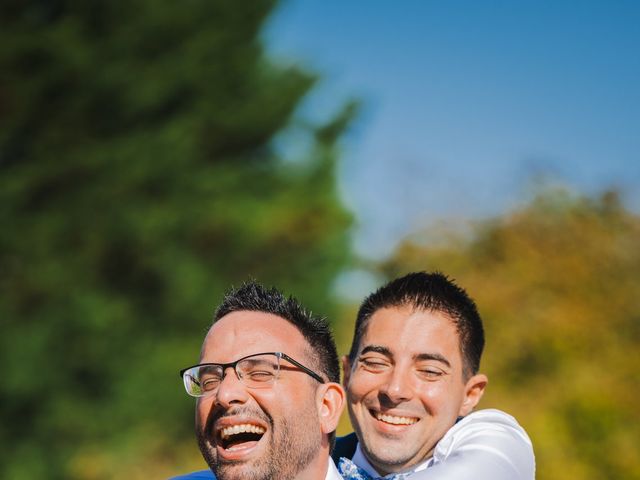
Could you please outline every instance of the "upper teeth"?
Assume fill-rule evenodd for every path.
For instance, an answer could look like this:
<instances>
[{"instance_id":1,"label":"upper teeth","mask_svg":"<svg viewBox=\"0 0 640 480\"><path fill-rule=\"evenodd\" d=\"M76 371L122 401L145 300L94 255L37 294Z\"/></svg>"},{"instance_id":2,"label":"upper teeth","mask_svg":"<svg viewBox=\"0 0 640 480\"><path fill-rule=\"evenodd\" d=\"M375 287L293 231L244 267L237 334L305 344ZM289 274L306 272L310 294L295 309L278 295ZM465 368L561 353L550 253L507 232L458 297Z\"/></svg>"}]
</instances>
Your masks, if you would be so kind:
<instances>
[{"instance_id":1,"label":"upper teeth","mask_svg":"<svg viewBox=\"0 0 640 480\"><path fill-rule=\"evenodd\" d=\"M230 426L222 429L221 434L222 439L226 439L233 435L246 432L253 433L261 434L265 433L265 429L259 426L250 424L240 424L238 425Z\"/></svg>"},{"instance_id":2,"label":"upper teeth","mask_svg":"<svg viewBox=\"0 0 640 480\"><path fill-rule=\"evenodd\" d=\"M414 417L395 416L378 413L376 413L375 416L377 419L383 421L387 423L395 424L399 424L410 425L415 423L419 420Z\"/></svg>"}]
</instances>

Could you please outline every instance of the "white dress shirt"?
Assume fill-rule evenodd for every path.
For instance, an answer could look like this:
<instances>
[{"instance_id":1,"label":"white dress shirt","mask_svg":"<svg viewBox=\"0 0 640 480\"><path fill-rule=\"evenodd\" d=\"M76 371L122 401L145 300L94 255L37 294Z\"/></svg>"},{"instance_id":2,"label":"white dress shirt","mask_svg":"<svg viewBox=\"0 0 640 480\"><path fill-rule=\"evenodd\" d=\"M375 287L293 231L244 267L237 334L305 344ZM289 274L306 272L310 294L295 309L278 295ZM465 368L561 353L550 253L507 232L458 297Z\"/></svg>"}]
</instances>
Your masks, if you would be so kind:
<instances>
[{"instance_id":1,"label":"white dress shirt","mask_svg":"<svg viewBox=\"0 0 640 480\"><path fill-rule=\"evenodd\" d=\"M329 462L328 469L325 479L326 480L343 480L343 478L340 474L335 464L331 458L329 458Z\"/></svg>"},{"instance_id":2,"label":"white dress shirt","mask_svg":"<svg viewBox=\"0 0 640 480\"><path fill-rule=\"evenodd\" d=\"M474 411L455 424L436 445L433 456L404 473L412 472L411 480L494 480L535 480L535 461L531 441L526 433L513 417L501 411L493 409ZM357 448L352 460L357 465L375 478L379 475L367 460L358 444Z\"/></svg>"}]
</instances>

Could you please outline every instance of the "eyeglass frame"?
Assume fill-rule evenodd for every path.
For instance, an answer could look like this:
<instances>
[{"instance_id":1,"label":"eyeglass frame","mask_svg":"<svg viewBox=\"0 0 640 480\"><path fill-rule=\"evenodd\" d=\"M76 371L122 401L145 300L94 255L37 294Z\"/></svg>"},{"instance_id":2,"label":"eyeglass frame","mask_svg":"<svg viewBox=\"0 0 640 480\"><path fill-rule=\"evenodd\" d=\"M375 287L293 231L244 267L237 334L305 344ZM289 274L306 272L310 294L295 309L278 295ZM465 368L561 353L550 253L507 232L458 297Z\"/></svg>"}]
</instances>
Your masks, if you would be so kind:
<instances>
[{"instance_id":1,"label":"eyeglass frame","mask_svg":"<svg viewBox=\"0 0 640 480\"><path fill-rule=\"evenodd\" d=\"M212 366L218 366L222 368L222 375L220 379L220 384L225 378L227 369L232 367L238 379L245 385L244 381L237 370L237 364L248 358L261 355L275 355L278 359L278 374L280 371L280 359L284 359L300 369L307 374L322 384L326 383L324 379L318 374L283 352L262 352L245 356L235 361L226 363L202 363L193 365L180 370L179 373L180 378L184 381L184 376L187 371L195 367ZM203 394L195 398L207 396L207 393ZM189 392L187 389L187 393L192 396ZM273 381L277 380L277 376ZM248 388L256 388L252 387L248 386Z\"/></svg>"}]
</instances>

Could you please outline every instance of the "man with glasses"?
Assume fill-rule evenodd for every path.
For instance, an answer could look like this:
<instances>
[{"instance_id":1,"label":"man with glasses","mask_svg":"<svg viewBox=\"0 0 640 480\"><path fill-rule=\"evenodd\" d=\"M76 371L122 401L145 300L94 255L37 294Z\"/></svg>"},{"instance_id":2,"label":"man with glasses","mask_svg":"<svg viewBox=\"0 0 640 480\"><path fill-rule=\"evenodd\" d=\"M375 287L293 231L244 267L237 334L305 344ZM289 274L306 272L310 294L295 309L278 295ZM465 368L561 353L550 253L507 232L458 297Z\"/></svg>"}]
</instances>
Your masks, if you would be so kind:
<instances>
[{"instance_id":1,"label":"man with glasses","mask_svg":"<svg viewBox=\"0 0 640 480\"><path fill-rule=\"evenodd\" d=\"M196 430L199 447L211 471L198 472L175 479L212 479L212 471L218 480L265 480L270 479L293 480L337 480L341 478L329 455L335 439L335 430L344 404L344 392L339 383L339 363L335 345L327 323L305 311L292 297L288 299L275 289L268 290L253 282L228 293L215 313L214 322L204 340L199 363L180 372L188 395L196 397Z\"/></svg>"}]
</instances>

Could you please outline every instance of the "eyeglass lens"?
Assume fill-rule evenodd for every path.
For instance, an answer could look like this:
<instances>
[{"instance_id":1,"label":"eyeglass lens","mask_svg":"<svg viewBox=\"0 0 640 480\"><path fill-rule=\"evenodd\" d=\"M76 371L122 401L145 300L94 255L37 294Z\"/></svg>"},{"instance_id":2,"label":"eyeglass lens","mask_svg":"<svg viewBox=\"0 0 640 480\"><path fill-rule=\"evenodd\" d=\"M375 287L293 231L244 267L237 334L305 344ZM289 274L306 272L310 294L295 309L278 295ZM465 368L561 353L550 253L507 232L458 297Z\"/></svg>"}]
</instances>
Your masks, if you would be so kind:
<instances>
[{"instance_id":1,"label":"eyeglass lens","mask_svg":"<svg viewBox=\"0 0 640 480\"><path fill-rule=\"evenodd\" d=\"M257 388L269 386L277 377L279 370L279 357L274 354L261 354L242 359L235 363L235 371L239 379L247 386L253 388ZM225 375L224 368L222 365L200 365L192 368L186 371L183 376L186 389L189 394L195 396L201 396L213 393L217 390Z\"/></svg>"}]
</instances>

